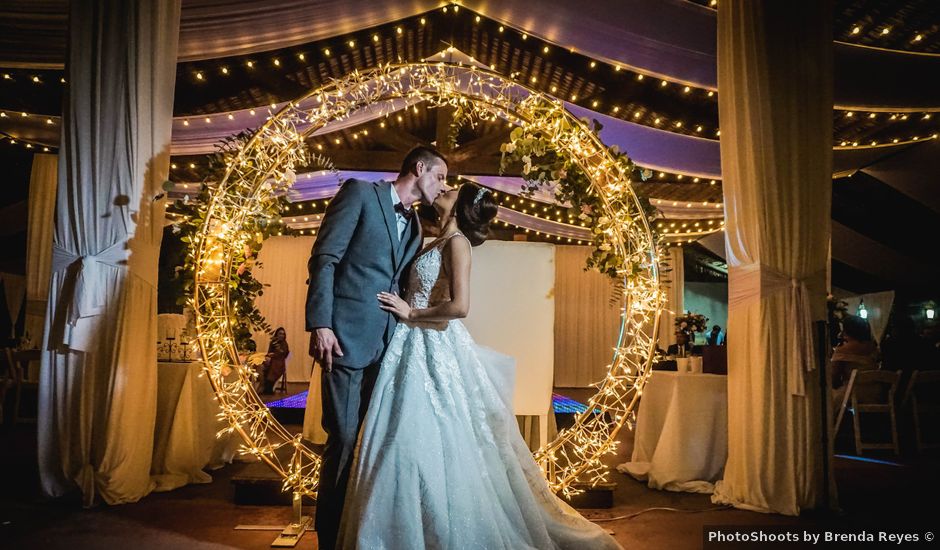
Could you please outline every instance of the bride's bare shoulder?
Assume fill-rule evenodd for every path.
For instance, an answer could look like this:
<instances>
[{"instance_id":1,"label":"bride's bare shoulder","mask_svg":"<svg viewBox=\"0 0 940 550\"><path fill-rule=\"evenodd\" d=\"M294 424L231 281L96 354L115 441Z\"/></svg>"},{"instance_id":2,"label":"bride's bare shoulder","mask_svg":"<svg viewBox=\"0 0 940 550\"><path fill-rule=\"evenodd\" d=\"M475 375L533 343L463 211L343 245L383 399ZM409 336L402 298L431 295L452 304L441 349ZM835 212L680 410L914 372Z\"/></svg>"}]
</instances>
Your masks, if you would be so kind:
<instances>
[{"instance_id":1,"label":"bride's bare shoulder","mask_svg":"<svg viewBox=\"0 0 940 550\"><path fill-rule=\"evenodd\" d=\"M445 253L453 258L469 258L471 254L471 245L468 239L460 232L455 232L455 233L447 237L444 246Z\"/></svg>"}]
</instances>

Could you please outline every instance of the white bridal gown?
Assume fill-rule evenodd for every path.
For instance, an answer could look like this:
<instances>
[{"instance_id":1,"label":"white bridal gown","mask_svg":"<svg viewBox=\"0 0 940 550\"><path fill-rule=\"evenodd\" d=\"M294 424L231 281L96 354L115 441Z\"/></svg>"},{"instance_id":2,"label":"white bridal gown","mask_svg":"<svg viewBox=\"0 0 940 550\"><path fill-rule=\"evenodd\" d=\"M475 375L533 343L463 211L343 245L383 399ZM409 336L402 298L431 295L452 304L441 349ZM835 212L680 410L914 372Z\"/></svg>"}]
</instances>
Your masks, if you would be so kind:
<instances>
[{"instance_id":1,"label":"white bridal gown","mask_svg":"<svg viewBox=\"0 0 940 550\"><path fill-rule=\"evenodd\" d=\"M413 550L418 549L602 549L620 548L616 541L553 494L523 440L511 408L511 387L504 380L512 368L512 359L476 346L461 321L434 323L399 323L383 360L362 429L360 444L350 478L338 542L340 548ZM449 239L444 238L419 255L410 274L408 302L414 308L424 308L450 298L448 279L442 268L442 251Z\"/></svg>"}]
</instances>

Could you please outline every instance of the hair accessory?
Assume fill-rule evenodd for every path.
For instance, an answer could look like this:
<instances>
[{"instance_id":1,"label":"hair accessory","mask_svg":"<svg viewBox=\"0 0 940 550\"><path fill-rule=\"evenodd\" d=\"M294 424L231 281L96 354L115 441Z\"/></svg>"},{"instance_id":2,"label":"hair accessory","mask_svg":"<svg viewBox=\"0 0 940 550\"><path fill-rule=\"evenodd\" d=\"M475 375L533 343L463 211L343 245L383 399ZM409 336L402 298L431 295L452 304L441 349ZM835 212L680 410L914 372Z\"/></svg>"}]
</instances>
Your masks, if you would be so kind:
<instances>
[{"instance_id":1,"label":"hair accessory","mask_svg":"<svg viewBox=\"0 0 940 550\"><path fill-rule=\"evenodd\" d=\"M473 204L476 205L480 200L486 192L488 190L485 188L481 187L478 191L473 201Z\"/></svg>"}]
</instances>

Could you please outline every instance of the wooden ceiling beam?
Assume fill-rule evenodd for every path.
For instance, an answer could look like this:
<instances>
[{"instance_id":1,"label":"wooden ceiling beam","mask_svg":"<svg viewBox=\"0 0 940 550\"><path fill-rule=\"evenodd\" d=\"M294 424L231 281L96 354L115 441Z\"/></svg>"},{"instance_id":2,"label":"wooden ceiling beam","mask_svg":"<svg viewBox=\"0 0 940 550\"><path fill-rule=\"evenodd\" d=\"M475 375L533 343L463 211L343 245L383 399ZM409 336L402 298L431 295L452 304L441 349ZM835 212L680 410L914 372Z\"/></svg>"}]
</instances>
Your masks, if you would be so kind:
<instances>
[{"instance_id":1,"label":"wooden ceiling beam","mask_svg":"<svg viewBox=\"0 0 940 550\"><path fill-rule=\"evenodd\" d=\"M375 131L370 133L370 137L376 142L390 147L397 151L405 153L409 151L414 147L418 145L430 146L429 142L397 127L387 127L384 129Z\"/></svg>"},{"instance_id":2,"label":"wooden ceiling beam","mask_svg":"<svg viewBox=\"0 0 940 550\"><path fill-rule=\"evenodd\" d=\"M509 131L500 130L473 140L461 145L448 156L456 162L462 162L474 157L490 155L500 155L499 145L509 140Z\"/></svg>"}]
</instances>

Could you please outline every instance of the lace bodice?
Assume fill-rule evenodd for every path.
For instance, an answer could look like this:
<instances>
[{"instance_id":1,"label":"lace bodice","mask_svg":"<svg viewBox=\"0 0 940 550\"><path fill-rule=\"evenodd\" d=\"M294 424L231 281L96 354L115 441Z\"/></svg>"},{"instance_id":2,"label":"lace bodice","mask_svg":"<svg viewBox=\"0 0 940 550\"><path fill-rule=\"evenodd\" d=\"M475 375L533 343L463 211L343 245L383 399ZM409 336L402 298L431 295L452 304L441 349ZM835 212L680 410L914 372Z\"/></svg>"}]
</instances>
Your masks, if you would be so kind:
<instances>
[{"instance_id":1,"label":"lace bodice","mask_svg":"<svg viewBox=\"0 0 940 550\"><path fill-rule=\"evenodd\" d=\"M451 299L450 281L443 268L442 251L450 239L458 235L463 236L460 232L456 232L450 235L440 239L418 255L409 273L407 289L405 299L412 308L423 309L442 303Z\"/></svg>"}]
</instances>

